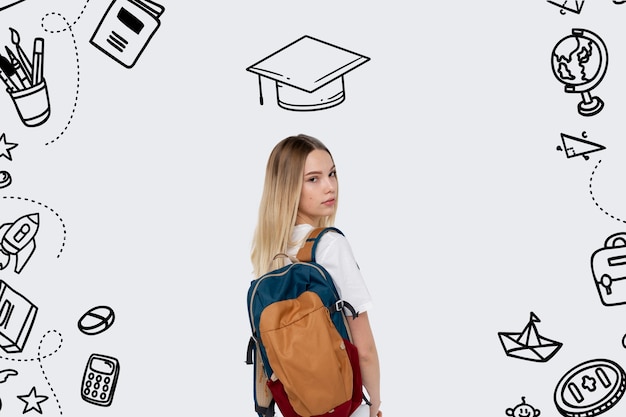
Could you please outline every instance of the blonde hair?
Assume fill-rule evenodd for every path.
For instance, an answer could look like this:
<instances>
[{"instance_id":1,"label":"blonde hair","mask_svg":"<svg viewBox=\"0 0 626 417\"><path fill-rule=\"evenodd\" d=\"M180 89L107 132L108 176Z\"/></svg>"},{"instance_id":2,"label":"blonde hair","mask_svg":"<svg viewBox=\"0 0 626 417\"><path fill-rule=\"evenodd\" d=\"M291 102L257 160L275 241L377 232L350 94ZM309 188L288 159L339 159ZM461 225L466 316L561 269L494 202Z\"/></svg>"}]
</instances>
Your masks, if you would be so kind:
<instances>
[{"instance_id":1,"label":"blonde hair","mask_svg":"<svg viewBox=\"0 0 626 417\"><path fill-rule=\"evenodd\" d=\"M288 246L295 244L290 238L295 225L299 206L304 174L304 168L307 156L314 150L325 150L332 157L331 153L321 141L311 136L301 135L287 137L278 143L271 152L266 166L265 181L259 208L258 221L254 234L251 253L251 259L255 275L260 276L269 271L285 265L285 257L280 257L274 259L276 255L287 251ZM314 227L334 225L336 209L335 203L335 210L332 215L322 218L319 223Z\"/></svg>"}]
</instances>

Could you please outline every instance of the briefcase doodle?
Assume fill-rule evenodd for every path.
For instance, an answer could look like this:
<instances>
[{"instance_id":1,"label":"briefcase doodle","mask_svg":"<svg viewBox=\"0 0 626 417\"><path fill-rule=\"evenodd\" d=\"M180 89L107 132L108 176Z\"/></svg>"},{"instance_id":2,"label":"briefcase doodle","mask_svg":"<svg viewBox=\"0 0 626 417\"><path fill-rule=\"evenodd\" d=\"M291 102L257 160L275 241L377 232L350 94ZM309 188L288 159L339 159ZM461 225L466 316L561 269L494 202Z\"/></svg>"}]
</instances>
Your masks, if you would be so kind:
<instances>
[{"instance_id":1,"label":"briefcase doodle","mask_svg":"<svg viewBox=\"0 0 626 417\"><path fill-rule=\"evenodd\" d=\"M591 261L591 266L595 284L601 300L603 304L609 306L622 304L626 304L626 233L621 232L612 235L607 238L605 242L604 247L597 250L592 254Z\"/></svg>"}]
</instances>

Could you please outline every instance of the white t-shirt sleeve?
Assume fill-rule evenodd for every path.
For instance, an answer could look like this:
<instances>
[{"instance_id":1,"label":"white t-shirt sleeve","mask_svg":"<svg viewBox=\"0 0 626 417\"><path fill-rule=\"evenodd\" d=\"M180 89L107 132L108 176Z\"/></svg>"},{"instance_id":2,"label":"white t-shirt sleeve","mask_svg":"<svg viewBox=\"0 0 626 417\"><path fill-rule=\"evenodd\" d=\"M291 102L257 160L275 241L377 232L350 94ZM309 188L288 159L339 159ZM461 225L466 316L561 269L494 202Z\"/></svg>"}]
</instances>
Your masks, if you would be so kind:
<instances>
[{"instance_id":1,"label":"white t-shirt sleeve","mask_svg":"<svg viewBox=\"0 0 626 417\"><path fill-rule=\"evenodd\" d=\"M322 265L330 274L333 280L341 298L352 305L357 312L365 312L373 306L373 301L354 256L348 241L343 235L333 232L327 232L322 237L318 245L316 252L316 262ZM346 314L351 315L347 310Z\"/></svg>"}]
</instances>

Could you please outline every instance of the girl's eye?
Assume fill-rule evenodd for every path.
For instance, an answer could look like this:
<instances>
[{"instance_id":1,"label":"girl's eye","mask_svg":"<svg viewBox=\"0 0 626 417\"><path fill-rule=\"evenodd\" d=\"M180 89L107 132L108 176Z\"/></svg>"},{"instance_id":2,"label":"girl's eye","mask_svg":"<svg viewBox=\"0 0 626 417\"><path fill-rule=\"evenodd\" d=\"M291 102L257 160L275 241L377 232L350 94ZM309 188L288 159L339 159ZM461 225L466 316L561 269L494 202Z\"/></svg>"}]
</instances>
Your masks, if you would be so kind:
<instances>
[{"instance_id":1,"label":"girl's eye","mask_svg":"<svg viewBox=\"0 0 626 417\"><path fill-rule=\"evenodd\" d=\"M317 177L312 177L307 180L310 182L315 182L317 181Z\"/></svg>"},{"instance_id":2,"label":"girl's eye","mask_svg":"<svg viewBox=\"0 0 626 417\"><path fill-rule=\"evenodd\" d=\"M333 172L330 172L329 176L331 177L335 177L336 175L336 171L331 171Z\"/></svg>"}]
</instances>

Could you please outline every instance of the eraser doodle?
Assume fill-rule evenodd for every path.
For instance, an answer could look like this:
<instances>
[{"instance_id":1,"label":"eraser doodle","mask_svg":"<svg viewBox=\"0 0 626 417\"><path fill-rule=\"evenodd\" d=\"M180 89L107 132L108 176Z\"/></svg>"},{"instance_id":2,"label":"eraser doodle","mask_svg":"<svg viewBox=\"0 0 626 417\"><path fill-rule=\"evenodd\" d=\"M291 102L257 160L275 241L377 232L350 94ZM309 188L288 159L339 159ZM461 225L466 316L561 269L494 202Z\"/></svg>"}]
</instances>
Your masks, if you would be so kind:
<instances>
[{"instance_id":1,"label":"eraser doodle","mask_svg":"<svg viewBox=\"0 0 626 417\"><path fill-rule=\"evenodd\" d=\"M107 330L113 323L115 319L114 311L109 306L98 306L92 308L82 315L78 322L78 327L81 332L88 335L97 335Z\"/></svg>"},{"instance_id":2,"label":"eraser doodle","mask_svg":"<svg viewBox=\"0 0 626 417\"><path fill-rule=\"evenodd\" d=\"M566 417L598 416L611 408L620 400L623 395L626 384L626 375L622 367L613 361L606 359L593 359L579 364L568 371L559 381L554 392L554 401L559 412Z\"/></svg>"}]
</instances>

